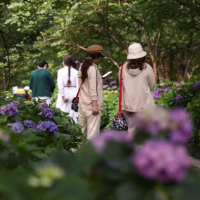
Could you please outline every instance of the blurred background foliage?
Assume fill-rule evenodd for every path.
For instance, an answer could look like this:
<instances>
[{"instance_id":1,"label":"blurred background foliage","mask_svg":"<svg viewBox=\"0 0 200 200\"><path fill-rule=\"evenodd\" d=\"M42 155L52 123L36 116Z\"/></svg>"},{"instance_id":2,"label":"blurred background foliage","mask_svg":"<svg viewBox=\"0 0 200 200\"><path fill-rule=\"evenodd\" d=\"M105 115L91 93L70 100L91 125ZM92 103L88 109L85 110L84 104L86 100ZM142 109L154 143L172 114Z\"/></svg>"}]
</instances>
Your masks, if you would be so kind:
<instances>
[{"instance_id":1,"label":"blurred background foliage","mask_svg":"<svg viewBox=\"0 0 200 200\"><path fill-rule=\"evenodd\" d=\"M162 0L158 1L142 0L52 0L47 1L37 0L2 0L0 3L0 92L8 90L15 85L23 87L28 84L30 73L36 66L38 61L44 59L49 61L50 69L56 80L56 72L61 66L62 57L66 54L72 54L76 60L82 62L85 55L84 49L89 45L96 43L101 44L104 48L108 59L104 60L100 66L103 73L109 70L114 71L114 77L118 70L116 66L122 64L126 59L126 52L129 44L135 42L140 42L148 53L148 61L153 67L158 82L164 79L176 80L181 81L199 73L199 59L200 52L199 47L200 23L200 5L199 1L187 0Z\"/></svg>"}]
</instances>

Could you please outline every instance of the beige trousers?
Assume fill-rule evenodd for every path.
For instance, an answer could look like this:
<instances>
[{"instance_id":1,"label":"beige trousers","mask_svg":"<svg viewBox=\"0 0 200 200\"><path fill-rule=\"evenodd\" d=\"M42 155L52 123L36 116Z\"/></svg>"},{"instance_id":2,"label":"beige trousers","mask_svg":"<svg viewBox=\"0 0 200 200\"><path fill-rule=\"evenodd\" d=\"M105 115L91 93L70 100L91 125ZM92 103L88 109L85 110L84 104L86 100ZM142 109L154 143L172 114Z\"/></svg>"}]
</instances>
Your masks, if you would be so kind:
<instances>
[{"instance_id":1,"label":"beige trousers","mask_svg":"<svg viewBox=\"0 0 200 200\"><path fill-rule=\"evenodd\" d=\"M87 138L87 139L91 140L90 139L99 134L100 130L101 116L101 110L97 116L96 114L96 116L92 114L92 110L88 110L79 108L78 113L78 122L82 128L81 128L83 133L86 134Z\"/></svg>"}]
</instances>

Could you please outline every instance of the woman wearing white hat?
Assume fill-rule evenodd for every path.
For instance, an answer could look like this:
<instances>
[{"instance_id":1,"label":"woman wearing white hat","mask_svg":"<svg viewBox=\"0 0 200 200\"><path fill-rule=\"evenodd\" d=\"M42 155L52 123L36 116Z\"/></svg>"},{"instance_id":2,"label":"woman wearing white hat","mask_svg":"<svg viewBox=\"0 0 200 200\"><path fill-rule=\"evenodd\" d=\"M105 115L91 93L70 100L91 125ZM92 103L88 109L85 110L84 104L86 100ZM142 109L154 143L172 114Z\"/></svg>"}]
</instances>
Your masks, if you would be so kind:
<instances>
[{"instance_id":1,"label":"woman wearing white hat","mask_svg":"<svg viewBox=\"0 0 200 200\"><path fill-rule=\"evenodd\" d=\"M133 134L135 128L131 126L131 120L135 112L140 112L145 109L150 109L155 107L155 103L151 92L151 89L153 89L155 85L155 78L152 67L149 64L145 63L145 59L146 53L143 49L141 45L138 43L133 43L128 47L128 51L127 60L123 66L122 76L122 83L123 87L122 92L122 112L128 124L128 133Z\"/></svg>"}]
</instances>

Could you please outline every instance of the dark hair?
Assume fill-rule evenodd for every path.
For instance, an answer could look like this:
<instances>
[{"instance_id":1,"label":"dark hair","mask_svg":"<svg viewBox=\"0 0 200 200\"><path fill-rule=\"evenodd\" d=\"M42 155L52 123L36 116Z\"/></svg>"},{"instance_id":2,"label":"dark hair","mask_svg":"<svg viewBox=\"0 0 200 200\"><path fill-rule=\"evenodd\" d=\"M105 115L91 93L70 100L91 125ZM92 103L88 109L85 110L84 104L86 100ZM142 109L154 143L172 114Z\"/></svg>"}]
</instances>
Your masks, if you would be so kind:
<instances>
[{"instance_id":1,"label":"dark hair","mask_svg":"<svg viewBox=\"0 0 200 200\"><path fill-rule=\"evenodd\" d=\"M87 53L86 56L85 60L82 65L81 68L82 77L81 75L82 82L84 82L88 77L88 76L87 72L89 68L93 63L93 60L99 58L103 57L104 56L100 53L99 52L95 53Z\"/></svg>"},{"instance_id":2,"label":"dark hair","mask_svg":"<svg viewBox=\"0 0 200 200\"><path fill-rule=\"evenodd\" d=\"M42 68L43 68L46 64L48 68L48 63L45 61L40 61L38 64L38 66Z\"/></svg>"},{"instance_id":3,"label":"dark hair","mask_svg":"<svg viewBox=\"0 0 200 200\"><path fill-rule=\"evenodd\" d=\"M127 69L137 69L137 68L141 70L143 70L145 66L145 57L141 57L143 58L133 59L128 60Z\"/></svg>"},{"instance_id":4,"label":"dark hair","mask_svg":"<svg viewBox=\"0 0 200 200\"><path fill-rule=\"evenodd\" d=\"M70 55L66 55L66 57L65 55L63 59L64 65L68 66L68 77L67 86L70 86L71 84L70 76L71 74L71 67L72 67L76 68L76 64L74 60Z\"/></svg>"}]
</instances>

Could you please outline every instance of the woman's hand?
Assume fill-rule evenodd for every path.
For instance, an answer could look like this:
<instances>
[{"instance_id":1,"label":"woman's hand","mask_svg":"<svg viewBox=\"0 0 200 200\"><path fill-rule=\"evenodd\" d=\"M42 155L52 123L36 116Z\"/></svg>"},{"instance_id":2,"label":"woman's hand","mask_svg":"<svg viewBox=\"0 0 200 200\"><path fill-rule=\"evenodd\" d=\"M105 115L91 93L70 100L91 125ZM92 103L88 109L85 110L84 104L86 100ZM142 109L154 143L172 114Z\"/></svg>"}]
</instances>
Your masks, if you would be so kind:
<instances>
[{"instance_id":1,"label":"woman's hand","mask_svg":"<svg viewBox=\"0 0 200 200\"><path fill-rule=\"evenodd\" d=\"M64 97L64 95L62 98L65 103L69 102L69 99Z\"/></svg>"},{"instance_id":2,"label":"woman's hand","mask_svg":"<svg viewBox=\"0 0 200 200\"><path fill-rule=\"evenodd\" d=\"M93 115L98 115L99 114L99 110L98 105L93 105L92 107Z\"/></svg>"}]
</instances>

